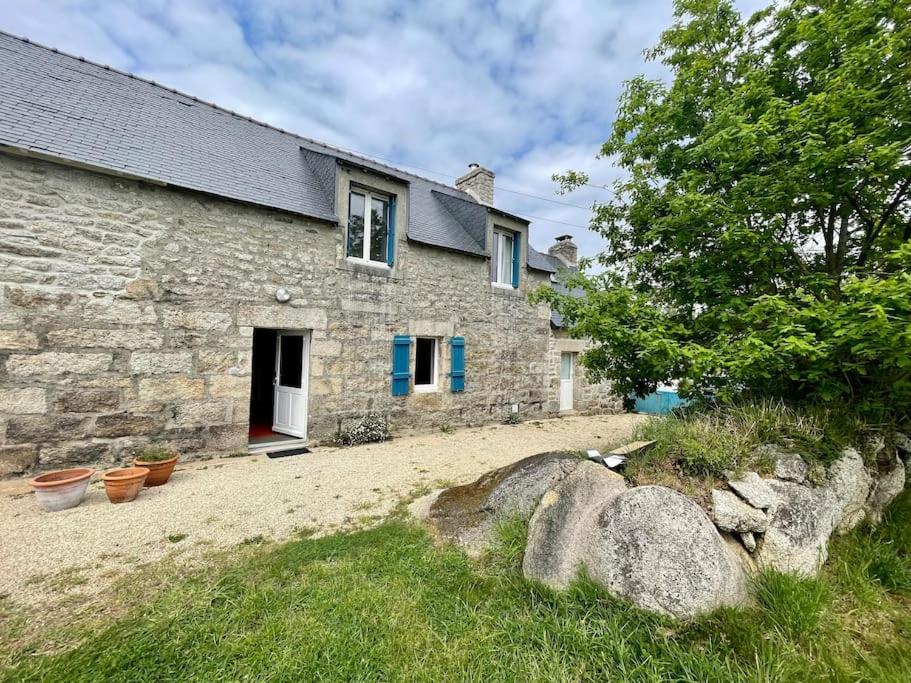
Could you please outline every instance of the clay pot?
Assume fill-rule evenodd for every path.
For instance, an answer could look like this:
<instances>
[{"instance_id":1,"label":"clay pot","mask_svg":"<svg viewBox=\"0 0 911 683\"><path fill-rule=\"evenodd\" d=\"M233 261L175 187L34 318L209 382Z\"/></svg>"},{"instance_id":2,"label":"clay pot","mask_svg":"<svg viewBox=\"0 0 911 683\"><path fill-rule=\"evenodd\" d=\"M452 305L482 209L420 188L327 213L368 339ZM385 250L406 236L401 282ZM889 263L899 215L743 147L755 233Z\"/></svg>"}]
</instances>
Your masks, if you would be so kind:
<instances>
[{"instance_id":1,"label":"clay pot","mask_svg":"<svg viewBox=\"0 0 911 683\"><path fill-rule=\"evenodd\" d=\"M121 503L130 502L135 499L143 485L150 469L143 467L134 467L111 470L102 475L106 493L111 503Z\"/></svg>"},{"instance_id":2,"label":"clay pot","mask_svg":"<svg viewBox=\"0 0 911 683\"><path fill-rule=\"evenodd\" d=\"M149 474L145 481L145 486L150 487L163 485L168 481L173 471L178 460L179 455L174 455L174 457L163 461L144 461L140 458L135 458L133 462L133 466L149 469Z\"/></svg>"},{"instance_id":3,"label":"clay pot","mask_svg":"<svg viewBox=\"0 0 911 683\"><path fill-rule=\"evenodd\" d=\"M34 488L38 503L42 509L49 512L56 511L78 506L84 498L89 481L96 470L89 468L74 468L48 472L30 480L29 484Z\"/></svg>"}]
</instances>

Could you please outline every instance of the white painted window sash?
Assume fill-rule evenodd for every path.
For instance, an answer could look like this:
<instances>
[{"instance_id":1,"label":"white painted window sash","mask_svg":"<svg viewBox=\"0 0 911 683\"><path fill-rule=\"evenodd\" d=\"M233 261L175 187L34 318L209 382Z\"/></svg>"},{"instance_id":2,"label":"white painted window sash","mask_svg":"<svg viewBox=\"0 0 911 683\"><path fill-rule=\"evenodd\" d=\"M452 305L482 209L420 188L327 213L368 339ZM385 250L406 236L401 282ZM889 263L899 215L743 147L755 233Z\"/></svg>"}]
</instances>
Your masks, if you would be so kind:
<instances>
[{"instance_id":1,"label":"white painted window sash","mask_svg":"<svg viewBox=\"0 0 911 683\"><path fill-rule=\"evenodd\" d=\"M387 266L386 261L375 261L370 258L372 238L372 203L374 199L385 204L387 215L389 210L390 202L389 198L381 195L375 195L368 191L359 188L350 190L349 195L358 195L364 197L364 235L361 255L348 257L368 262L372 264L381 264ZM388 230L389 215L386 216Z\"/></svg>"}]
</instances>

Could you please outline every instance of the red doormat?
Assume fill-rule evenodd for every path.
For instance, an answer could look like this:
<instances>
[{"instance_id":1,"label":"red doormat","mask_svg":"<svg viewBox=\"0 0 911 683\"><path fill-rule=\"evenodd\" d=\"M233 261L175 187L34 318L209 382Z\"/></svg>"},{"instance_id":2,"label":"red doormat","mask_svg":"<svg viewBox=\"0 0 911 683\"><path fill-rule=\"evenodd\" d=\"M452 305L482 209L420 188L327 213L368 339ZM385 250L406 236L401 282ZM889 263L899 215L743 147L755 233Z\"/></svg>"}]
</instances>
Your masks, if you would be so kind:
<instances>
[{"instance_id":1,"label":"red doormat","mask_svg":"<svg viewBox=\"0 0 911 683\"><path fill-rule=\"evenodd\" d=\"M282 436L272 430L270 425L266 424L250 424L248 433L250 438L274 436Z\"/></svg>"}]
</instances>

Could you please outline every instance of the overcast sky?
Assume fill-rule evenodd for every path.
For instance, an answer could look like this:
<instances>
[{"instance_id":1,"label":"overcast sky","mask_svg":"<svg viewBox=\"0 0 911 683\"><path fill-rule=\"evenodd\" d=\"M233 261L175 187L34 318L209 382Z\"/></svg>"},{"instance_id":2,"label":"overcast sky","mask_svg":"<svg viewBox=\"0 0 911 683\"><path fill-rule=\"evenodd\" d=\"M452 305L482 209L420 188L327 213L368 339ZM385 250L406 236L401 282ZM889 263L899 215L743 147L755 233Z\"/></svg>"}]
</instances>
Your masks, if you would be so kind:
<instances>
[{"instance_id":1,"label":"overcast sky","mask_svg":"<svg viewBox=\"0 0 911 683\"><path fill-rule=\"evenodd\" d=\"M77 1L0 0L0 29L150 79L265 122L398 165L450 184L475 161L497 173L496 206L532 218L532 244L544 251L558 234L571 233L585 256L599 251L600 239L586 229L592 202L607 195L603 190L589 189L563 197L556 196L551 174L571 169L588 171L594 184L609 184L619 172L607 161L594 158L609 129L623 81L639 73L664 76L661 66L645 62L641 54L671 22L671 0L498 0L456 2L448 0L317 0ZM738 7L748 12L767 4L761 0L737 0ZM538 195L582 208L530 198L506 190Z\"/></svg>"}]
</instances>

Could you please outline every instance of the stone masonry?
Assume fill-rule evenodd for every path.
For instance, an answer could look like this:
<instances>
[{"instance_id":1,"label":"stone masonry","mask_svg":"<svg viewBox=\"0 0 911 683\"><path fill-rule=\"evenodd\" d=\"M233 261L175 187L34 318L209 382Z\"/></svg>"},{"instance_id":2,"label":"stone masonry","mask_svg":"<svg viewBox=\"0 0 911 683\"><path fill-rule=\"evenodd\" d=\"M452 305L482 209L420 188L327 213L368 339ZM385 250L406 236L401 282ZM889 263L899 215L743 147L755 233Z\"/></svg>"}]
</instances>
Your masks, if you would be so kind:
<instances>
[{"instance_id":1,"label":"stone masonry","mask_svg":"<svg viewBox=\"0 0 911 683\"><path fill-rule=\"evenodd\" d=\"M546 306L529 306L527 292L548 281L546 273L525 269L518 291L491 287L488 261L407 241L404 228L397 237L395 268L386 273L345 260L341 228L272 210L0 152L0 476L77 464L122 462L151 442L173 446L185 454L242 452L247 446L252 338L255 327L311 331L309 441L330 440L340 427L370 411L386 415L393 429L500 422L516 403L522 418L546 416L556 410L555 378L559 370ZM390 391L391 341L396 333L440 338L440 392L393 397ZM448 336L466 339L466 392L450 393ZM285 286L293 296L287 304L276 303L275 290ZM340 174L340 183L369 181L352 171ZM399 202L398 226L407 226L407 202ZM604 405L602 398L584 399L586 409Z\"/></svg>"}]
</instances>

